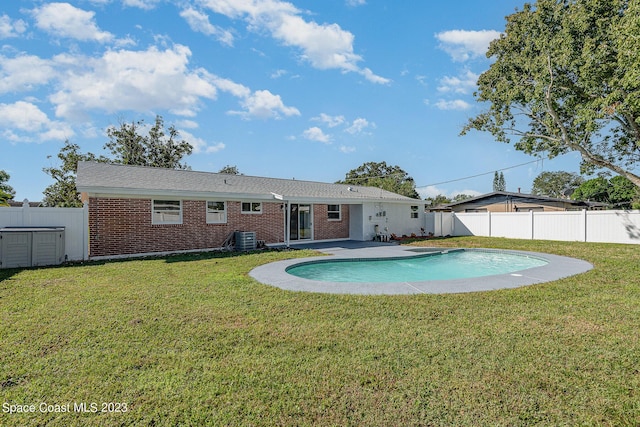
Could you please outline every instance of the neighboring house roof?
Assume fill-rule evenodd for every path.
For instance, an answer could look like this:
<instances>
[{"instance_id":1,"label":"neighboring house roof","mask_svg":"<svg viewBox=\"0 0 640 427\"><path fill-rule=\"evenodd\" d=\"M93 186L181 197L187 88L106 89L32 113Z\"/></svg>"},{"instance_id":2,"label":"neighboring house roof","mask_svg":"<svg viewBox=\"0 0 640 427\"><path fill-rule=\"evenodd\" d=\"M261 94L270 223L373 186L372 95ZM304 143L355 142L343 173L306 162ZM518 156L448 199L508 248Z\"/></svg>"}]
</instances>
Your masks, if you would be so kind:
<instances>
[{"instance_id":1,"label":"neighboring house roof","mask_svg":"<svg viewBox=\"0 0 640 427\"><path fill-rule=\"evenodd\" d=\"M10 207L24 207L24 201L20 202L21 201L9 200L7 201ZM35 202L29 201L27 200L29 208L30 207L43 207L42 202Z\"/></svg>"},{"instance_id":2,"label":"neighboring house roof","mask_svg":"<svg viewBox=\"0 0 640 427\"><path fill-rule=\"evenodd\" d=\"M277 198L292 201L315 201L349 203L368 201L401 202L406 203L419 201L375 187L322 183L318 182L237 175L159 168L92 162L78 162L76 185L78 191L93 196L97 195L199 197L223 197L231 199L254 199L267 200Z\"/></svg>"},{"instance_id":3,"label":"neighboring house roof","mask_svg":"<svg viewBox=\"0 0 640 427\"><path fill-rule=\"evenodd\" d=\"M482 204L482 202L488 202L485 204L490 204L498 200L503 200L507 198L520 203L563 203L578 207L587 205L586 203L568 199L547 197L529 194L501 191L496 191L471 198L456 202L447 204L442 207L451 208L457 206L467 204Z\"/></svg>"}]
</instances>

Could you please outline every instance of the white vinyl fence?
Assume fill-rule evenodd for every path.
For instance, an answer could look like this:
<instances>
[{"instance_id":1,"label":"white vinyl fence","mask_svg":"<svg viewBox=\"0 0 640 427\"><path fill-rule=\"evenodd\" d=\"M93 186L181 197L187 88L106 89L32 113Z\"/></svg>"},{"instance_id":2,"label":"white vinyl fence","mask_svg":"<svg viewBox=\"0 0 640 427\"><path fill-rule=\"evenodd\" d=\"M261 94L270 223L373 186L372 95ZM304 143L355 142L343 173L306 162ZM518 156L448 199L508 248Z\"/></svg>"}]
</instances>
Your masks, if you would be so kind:
<instances>
[{"instance_id":1,"label":"white vinyl fence","mask_svg":"<svg viewBox=\"0 0 640 427\"><path fill-rule=\"evenodd\" d=\"M489 212L477 213L445 213L437 212L425 214L425 229L432 232L437 236L466 236L470 235L481 236L544 240L599 242L634 244L640 244L640 211L609 210L605 211L581 211L493 213Z\"/></svg>"},{"instance_id":2,"label":"white vinyl fence","mask_svg":"<svg viewBox=\"0 0 640 427\"><path fill-rule=\"evenodd\" d=\"M22 207L0 207L0 228L7 227L65 227L65 253L68 261L88 260L88 206L85 204L83 208L53 208L29 207L27 200Z\"/></svg>"}]
</instances>

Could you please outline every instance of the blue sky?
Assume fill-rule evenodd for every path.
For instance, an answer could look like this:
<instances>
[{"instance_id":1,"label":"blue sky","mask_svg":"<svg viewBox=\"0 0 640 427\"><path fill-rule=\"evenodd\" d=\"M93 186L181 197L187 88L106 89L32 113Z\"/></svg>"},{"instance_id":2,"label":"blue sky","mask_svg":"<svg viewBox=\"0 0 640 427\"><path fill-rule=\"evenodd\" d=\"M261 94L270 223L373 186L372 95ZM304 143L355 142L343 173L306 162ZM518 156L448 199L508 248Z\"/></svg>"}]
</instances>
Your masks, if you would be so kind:
<instances>
[{"instance_id":1,"label":"blue sky","mask_svg":"<svg viewBox=\"0 0 640 427\"><path fill-rule=\"evenodd\" d=\"M53 182L41 168L57 164L56 156L66 139L78 144L82 150L104 155L105 129L141 119L150 124L158 113L196 148L185 161L195 170L216 172L226 165L237 166L242 174L328 182L342 180L347 172L369 161L398 165L414 178L421 196L479 194L492 191L493 171L536 160L507 145L495 142L489 134L473 132L463 137L457 136L465 122L485 108L473 100L476 77L491 65L484 54L490 40L505 28L505 16L523 7L523 0L433 2L421 0L393 1L371 0L76 0L72 1L14 0L1 2L0 17L0 168L10 173L17 200L41 200L44 188ZM578 155L570 154L557 159L527 164L504 171L508 190L529 192L534 178L543 171L579 171ZM462 178L490 172L472 179Z\"/></svg>"}]
</instances>

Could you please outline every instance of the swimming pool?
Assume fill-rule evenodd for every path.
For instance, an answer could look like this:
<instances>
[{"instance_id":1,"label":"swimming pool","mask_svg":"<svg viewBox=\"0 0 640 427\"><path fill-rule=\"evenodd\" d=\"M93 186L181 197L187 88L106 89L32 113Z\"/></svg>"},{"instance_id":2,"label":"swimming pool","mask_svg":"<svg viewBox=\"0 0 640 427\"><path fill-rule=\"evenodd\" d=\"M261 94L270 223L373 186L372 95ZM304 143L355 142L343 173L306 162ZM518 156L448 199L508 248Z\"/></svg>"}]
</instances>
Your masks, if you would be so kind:
<instances>
[{"instance_id":1,"label":"swimming pool","mask_svg":"<svg viewBox=\"0 0 640 427\"><path fill-rule=\"evenodd\" d=\"M341 263L366 259L380 261L432 256L438 257L442 254L454 254L457 249L423 248L385 244L364 244L352 241L345 241L311 247L326 255L303 258L296 258L278 261L259 266L250 271L250 276L262 283L285 290L294 291L340 294L391 295L429 293L434 294L474 292L514 288L552 281L585 272L593 268L591 264L583 260L552 254L522 251L487 249L464 249L464 252L493 253L494 257L511 254L541 261L543 265L512 271L481 276L444 279L430 279L423 277L417 280L403 280L398 276L373 281L371 277L363 281L340 281L335 278L324 280L318 280L299 277L289 273L295 268L318 262L325 263L329 261Z\"/></svg>"},{"instance_id":2,"label":"swimming pool","mask_svg":"<svg viewBox=\"0 0 640 427\"><path fill-rule=\"evenodd\" d=\"M320 281L365 283L370 282L376 283L385 282L415 282L433 280L445 280L469 278L511 273L546 265L548 262L542 258L505 252L458 250L435 252L407 257L402 257L363 259L318 260L300 263L286 269L287 273L301 278Z\"/></svg>"}]
</instances>

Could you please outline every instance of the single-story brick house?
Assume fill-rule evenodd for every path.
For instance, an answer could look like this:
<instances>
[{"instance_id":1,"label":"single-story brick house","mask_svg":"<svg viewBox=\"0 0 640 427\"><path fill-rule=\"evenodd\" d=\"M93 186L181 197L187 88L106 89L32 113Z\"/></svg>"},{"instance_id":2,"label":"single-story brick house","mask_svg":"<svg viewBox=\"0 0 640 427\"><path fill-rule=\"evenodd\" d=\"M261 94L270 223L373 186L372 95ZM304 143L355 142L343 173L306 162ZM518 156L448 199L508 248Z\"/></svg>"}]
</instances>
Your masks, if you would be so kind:
<instances>
[{"instance_id":1,"label":"single-story brick house","mask_svg":"<svg viewBox=\"0 0 640 427\"><path fill-rule=\"evenodd\" d=\"M256 233L256 239L271 245L294 244L298 242L344 240L372 240L378 232L404 234L419 233L424 223L424 212L420 201L377 188L294 180L123 165L93 162L78 162L76 186L83 199L88 204L89 220L89 254L92 259L145 254L205 250L221 248L226 238L234 231L250 231Z\"/></svg>"}]
</instances>

